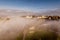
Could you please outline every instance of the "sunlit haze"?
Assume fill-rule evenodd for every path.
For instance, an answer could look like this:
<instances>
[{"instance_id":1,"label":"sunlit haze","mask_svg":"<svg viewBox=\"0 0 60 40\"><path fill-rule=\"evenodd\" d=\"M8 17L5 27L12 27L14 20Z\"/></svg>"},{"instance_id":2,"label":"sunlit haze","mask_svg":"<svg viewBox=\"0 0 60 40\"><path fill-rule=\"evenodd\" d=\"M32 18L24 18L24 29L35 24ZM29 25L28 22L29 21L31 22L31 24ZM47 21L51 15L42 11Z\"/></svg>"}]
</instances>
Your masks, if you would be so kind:
<instances>
[{"instance_id":1,"label":"sunlit haze","mask_svg":"<svg viewBox=\"0 0 60 40\"><path fill-rule=\"evenodd\" d=\"M0 40L60 40L60 0L0 0Z\"/></svg>"}]
</instances>

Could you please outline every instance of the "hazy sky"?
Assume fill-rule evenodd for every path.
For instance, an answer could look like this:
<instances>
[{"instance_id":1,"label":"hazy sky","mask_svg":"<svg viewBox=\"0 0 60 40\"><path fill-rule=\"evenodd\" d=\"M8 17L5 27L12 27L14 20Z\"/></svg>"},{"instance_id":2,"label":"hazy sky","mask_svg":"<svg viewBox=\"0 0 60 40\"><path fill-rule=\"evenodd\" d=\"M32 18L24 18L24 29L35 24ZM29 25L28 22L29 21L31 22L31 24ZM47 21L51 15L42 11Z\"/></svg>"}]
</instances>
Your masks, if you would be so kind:
<instances>
[{"instance_id":1,"label":"hazy sky","mask_svg":"<svg viewBox=\"0 0 60 40\"><path fill-rule=\"evenodd\" d=\"M47 10L51 9L55 9L60 8L60 0L0 0L0 8L3 9L18 9L23 10L34 11Z\"/></svg>"}]
</instances>

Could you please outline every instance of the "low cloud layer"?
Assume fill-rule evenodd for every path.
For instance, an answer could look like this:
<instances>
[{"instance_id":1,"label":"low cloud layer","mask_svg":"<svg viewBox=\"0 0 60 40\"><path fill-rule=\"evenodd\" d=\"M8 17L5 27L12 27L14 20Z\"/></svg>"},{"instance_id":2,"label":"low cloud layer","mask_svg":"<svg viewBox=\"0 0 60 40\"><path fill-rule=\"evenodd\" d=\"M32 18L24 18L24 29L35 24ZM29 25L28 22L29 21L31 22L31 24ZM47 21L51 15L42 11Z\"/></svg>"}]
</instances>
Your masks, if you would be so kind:
<instances>
[{"instance_id":1,"label":"low cloud layer","mask_svg":"<svg viewBox=\"0 0 60 40\"><path fill-rule=\"evenodd\" d=\"M30 29L33 29L43 31L41 30L46 31L48 31L46 30L54 32L58 34L60 34L60 24L59 26L60 22L60 21L50 21L42 19L36 19L38 18L31 19L19 17L14 16L16 17L10 17L10 19L8 20L5 19L1 20L0 18L0 40L15 40L16 36L17 38L20 33L24 34L26 32L23 32L27 30L28 31ZM32 27L33 27L34 28L32 28ZM55 31L56 30L58 31Z\"/></svg>"}]
</instances>

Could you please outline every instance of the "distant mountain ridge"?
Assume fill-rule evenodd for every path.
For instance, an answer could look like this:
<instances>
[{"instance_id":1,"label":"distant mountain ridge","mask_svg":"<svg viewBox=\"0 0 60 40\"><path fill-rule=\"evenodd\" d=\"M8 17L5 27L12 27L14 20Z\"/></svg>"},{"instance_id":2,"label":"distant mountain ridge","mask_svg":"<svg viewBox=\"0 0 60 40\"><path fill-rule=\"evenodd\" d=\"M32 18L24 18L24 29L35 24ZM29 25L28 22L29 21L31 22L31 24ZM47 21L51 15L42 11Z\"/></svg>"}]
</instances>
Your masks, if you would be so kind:
<instances>
[{"instance_id":1,"label":"distant mountain ridge","mask_svg":"<svg viewBox=\"0 0 60 40\"><path fill-rule=\"evenodd\" d=\"M28 11L21 10L17 10L5 9L0 9L0 16L20 16L33 15L38 16L43 15L47 15L45 16L50 15L55 15L58 16L56 15L60 16L60 9L53 10L49 10L45 12L41 12L37 13Z\"/></svg>"},{"instance_id":2,"label":"distant mountain ridge","mask_svg":"<svg viewBox=\"0 0 60 40\"><path fill-rule=\"evenodd\" d=\"M50 10L40 14L43 15L49 15L54 16L52 15L59 16L60 16L60 9L55 9L57 10Z\"/></svg>"}]
</instances>

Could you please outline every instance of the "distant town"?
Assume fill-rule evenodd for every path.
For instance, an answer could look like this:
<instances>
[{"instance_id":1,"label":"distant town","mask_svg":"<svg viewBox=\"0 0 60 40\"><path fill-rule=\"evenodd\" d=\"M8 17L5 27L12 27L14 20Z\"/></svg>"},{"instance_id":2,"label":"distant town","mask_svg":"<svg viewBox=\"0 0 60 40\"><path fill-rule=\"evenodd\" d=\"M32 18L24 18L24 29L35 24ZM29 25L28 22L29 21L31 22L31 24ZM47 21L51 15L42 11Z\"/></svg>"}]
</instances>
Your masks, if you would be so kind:
<instances>
[{"instance_id":1,"label":"distant town","mask_svg":"<svg viewBox=\"0 0 60 40\"><path fill-rule=\"evenodd\" d=\"M21 17L30 18L37 18L41 19L52 20L59 20L60 18L60 16L37 16L31 15L33 16L23 16Z\"/></svg>"},{"instance_id":2,"label":"distant town","mask_svg":"<svg viewBox=\"0 0 60 40\"><path fill-rule=\"evenodd\" d=\"M60 20L60 16L45 16L43 15L44 16L26 15L26 16L20 16L20 17L22 17L22 18L27 18L27 19L34 19L34 18L37 18L37 19L45 19L45 20ZM4 20L5 19L5 20L10 20L11 17L10 16L6 16L6 17L0 17L0 20ZM16 17L16 16L15 16ZM19 16L18 17L19 17Z\"/></svg>"}]
</instances>

